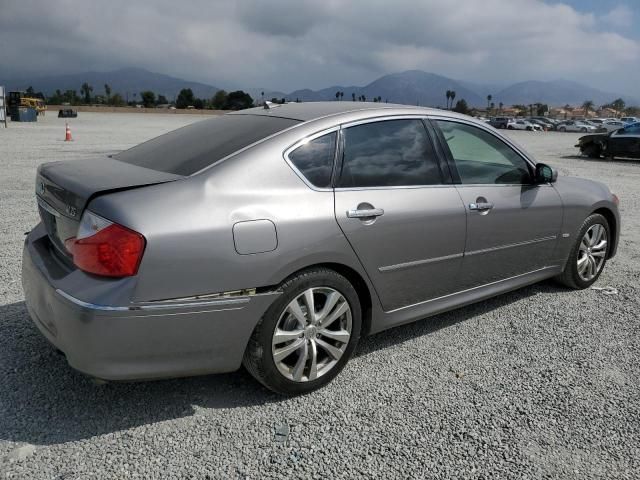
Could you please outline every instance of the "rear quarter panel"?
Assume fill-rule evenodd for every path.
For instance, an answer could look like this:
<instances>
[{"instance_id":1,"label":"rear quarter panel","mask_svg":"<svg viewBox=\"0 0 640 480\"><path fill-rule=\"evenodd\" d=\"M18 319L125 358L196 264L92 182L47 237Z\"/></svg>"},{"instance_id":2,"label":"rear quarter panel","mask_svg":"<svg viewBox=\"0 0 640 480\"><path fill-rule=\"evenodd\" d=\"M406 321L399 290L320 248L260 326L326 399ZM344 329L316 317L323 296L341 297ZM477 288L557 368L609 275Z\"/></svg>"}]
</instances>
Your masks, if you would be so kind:
<instances>
[{"instance_id":1,"label":"rear quarter panel","mask_svg":"<svg viewBox=\"0 0 640 480\"><path fill-rule=\"evenodd\" d=\"M314 191L300 179L283 158L283 151L303 135L304 130L282 134L185 180L107 195L94 200L90 206L95 212L142 233L148 241L140 268L134 301L150 301L201 295L250 288L274 286L296 271L314 264L332 262L343 264L357 271L368 282L366 275L335 220L333 191ZM273 251L258 254L240 255L234 245L233 224L250 220L269 220L276 226L277 246Z\"/></svg>"}]
</instances>

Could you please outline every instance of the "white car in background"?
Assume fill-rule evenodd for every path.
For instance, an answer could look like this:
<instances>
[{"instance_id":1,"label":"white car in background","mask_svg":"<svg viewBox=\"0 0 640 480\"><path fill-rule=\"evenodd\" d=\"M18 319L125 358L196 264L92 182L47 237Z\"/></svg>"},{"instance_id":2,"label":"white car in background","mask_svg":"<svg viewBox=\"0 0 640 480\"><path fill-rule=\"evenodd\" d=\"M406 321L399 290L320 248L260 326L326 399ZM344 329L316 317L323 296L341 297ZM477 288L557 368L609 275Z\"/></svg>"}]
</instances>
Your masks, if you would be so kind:
<instances>
[{"instance_id":1,"label":"white car in background","mask_svg":"<svg viewBox=\"0 0 640 480\"><path fill-rule=\"evenodd\" d=\"M569 120L558 125L557 130L561 132L581 132L583 133L594 132L598 129L593 125L591 125L583 121L579 121Z\"/></svg>"},{"instance_id":2,"label":"white car in background","mask_svg":"<svg viewBox=\"0 0 640 480\"><path fill-rule=\"evenodd\" d=\"M640 119L636 118L638 117L621 117L620 120L626 124L635 123L640 122Z\"/></svg>"},{"instance_id":3,"label":"white car in background","mask_svg":"<svg viewBox=\"0 0 640 480\"><path fill-rule=\"evenodd\" d=\"M532 123L526 120L516 120L510 121L507 125L507 129L514 130L540 131L542 131L542 127L540 125Z\"/></svg>"},{"instance_id":4,"label":"white car in background","mask_svg":"<svg viewBox=\"0 0 640 480\"><path fill-rule=\"evenodd\" d=\"M599 132L610 132L621 129L627 124L622 121L618 120L607 120L600 124L597 130Z\"/></svg>"}]
</instances>

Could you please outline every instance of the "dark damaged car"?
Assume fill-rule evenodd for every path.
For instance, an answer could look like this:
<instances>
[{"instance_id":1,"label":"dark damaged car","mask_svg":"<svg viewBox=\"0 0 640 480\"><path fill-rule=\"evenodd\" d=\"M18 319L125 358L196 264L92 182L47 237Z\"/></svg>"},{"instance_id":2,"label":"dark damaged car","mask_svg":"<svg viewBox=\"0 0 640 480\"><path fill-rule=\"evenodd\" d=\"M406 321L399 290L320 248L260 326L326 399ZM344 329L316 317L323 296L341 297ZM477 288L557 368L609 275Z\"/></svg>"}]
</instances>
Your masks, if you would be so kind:
<instances>
[{"instance_id":1,"label":"dark damaged car","mask_svg":"<svg viewBox=\"0 0 640 480\"><path fill-rule=\"evenodd\" d=\"M617 157L634 158L640 158L640 122L629 124L622 128L609 133L601 133L591 134L580 137L576 146L582 154L592 158L599 158L603 156L610 159Z\"/></svg>"}]
</instances>

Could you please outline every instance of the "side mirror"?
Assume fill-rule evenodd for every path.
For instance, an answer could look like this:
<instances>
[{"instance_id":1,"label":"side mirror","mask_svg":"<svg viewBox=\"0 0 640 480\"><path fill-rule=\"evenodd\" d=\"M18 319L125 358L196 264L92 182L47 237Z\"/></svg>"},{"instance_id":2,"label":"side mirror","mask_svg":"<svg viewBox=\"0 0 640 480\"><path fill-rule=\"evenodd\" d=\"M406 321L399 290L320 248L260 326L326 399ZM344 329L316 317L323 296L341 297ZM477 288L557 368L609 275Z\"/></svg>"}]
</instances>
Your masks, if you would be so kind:
<instances>
[{"instance_id":1,"label":"side mirror","mask_svg":"<svg viewBox=\"0 0 640 480\"><path fill-rule=\"evenodd\" d=\"M554 183L557 179L558 174L557 170L547 165L542 163L538 163L535 168L535 180L537 184L544 183Z\"/></svg>"}]
</instances>

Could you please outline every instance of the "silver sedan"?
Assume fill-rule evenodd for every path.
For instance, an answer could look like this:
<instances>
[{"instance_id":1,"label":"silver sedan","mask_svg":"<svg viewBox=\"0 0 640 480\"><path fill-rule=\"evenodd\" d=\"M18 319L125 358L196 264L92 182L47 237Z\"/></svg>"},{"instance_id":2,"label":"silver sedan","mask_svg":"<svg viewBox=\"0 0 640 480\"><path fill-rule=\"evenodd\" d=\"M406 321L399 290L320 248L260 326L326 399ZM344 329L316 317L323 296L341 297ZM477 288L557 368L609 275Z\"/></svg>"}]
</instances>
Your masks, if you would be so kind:
<instances>
[{"instance_id":1,"label":"silver sedan","mask_svg":"<svg viewBox=\"0 0 640 480\"><path fill-rule=\"evenodd\" d=\"M294 395L317 389L335 378L353 353L361 337L554 277L569 288L582 289L594 283L616 250L620 228L617 197L601 182L558 176L554 168L537 162L527 152L491 127L466 116L434 109L373 103L330 102L273 105L220 116L169 133L109 158L43 164L38 170L35 186L41 221L26 237L23 256L23 284L29 313L42 334L64 354L72 367L103 380L148 379L234 371L244 364L255 378L275 392Z\"/></svg>"}]
</instances>

